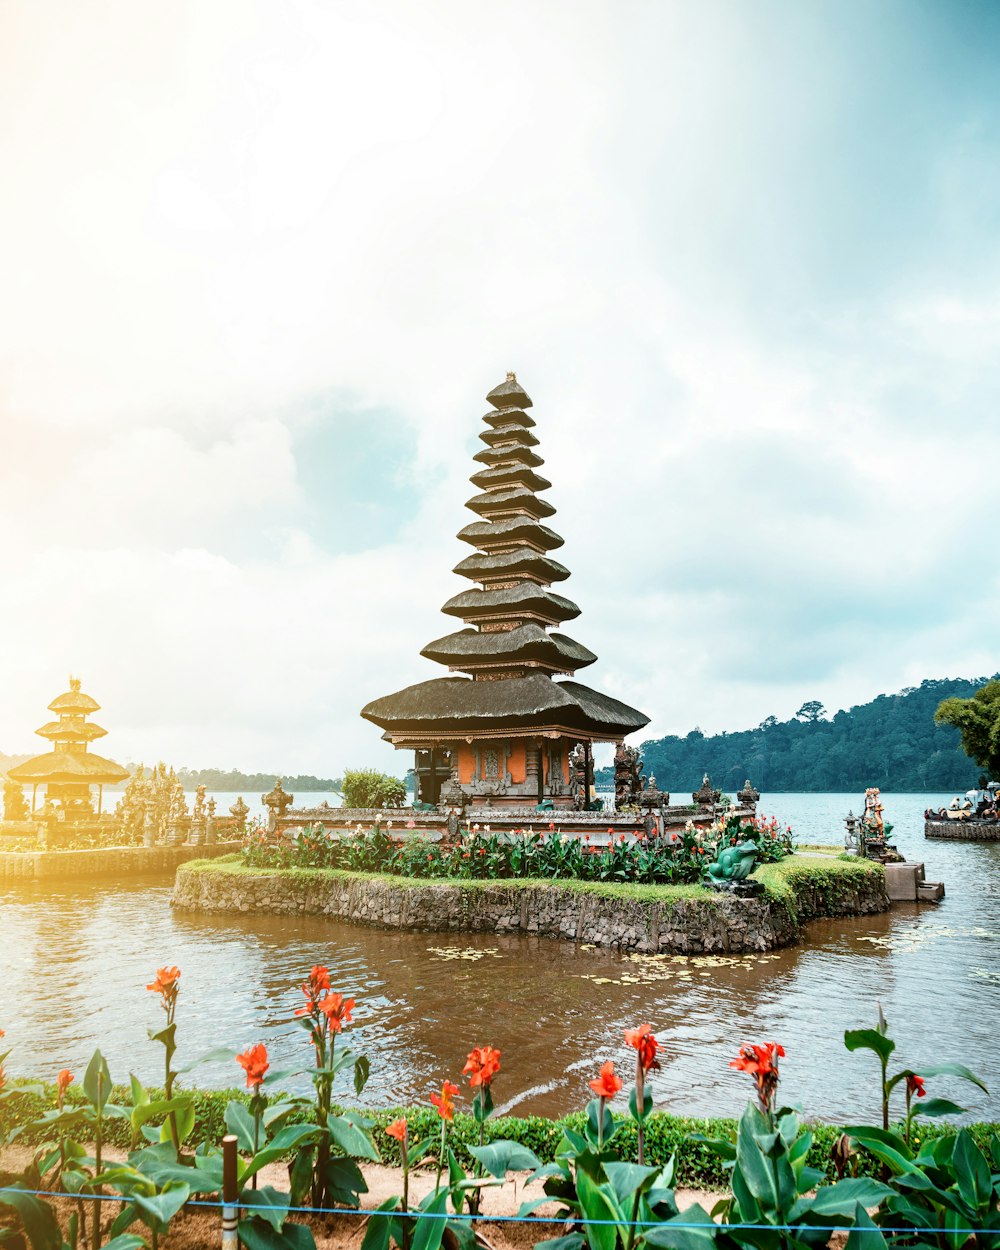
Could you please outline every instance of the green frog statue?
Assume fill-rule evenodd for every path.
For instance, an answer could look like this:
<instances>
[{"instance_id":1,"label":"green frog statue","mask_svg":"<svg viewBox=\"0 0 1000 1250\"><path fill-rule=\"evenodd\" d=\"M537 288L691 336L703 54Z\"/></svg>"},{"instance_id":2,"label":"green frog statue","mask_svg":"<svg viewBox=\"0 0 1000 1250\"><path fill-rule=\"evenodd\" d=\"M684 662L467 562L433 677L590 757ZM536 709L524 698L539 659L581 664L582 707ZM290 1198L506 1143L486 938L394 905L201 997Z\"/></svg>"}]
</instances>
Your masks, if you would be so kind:
<instances>
[{"instance_id":1,"label":"green frog statue","mask_svg":"<svg viewBox=\"0 0 1000 1250\"><path fill-rule=\"evenodd\" d=\"M721 887L745 880L754 869L757 855L757 848L751 841L730 846L721 851L715 861L707 866L708 883L714 886Z\"/></svg>"}]
</instances>

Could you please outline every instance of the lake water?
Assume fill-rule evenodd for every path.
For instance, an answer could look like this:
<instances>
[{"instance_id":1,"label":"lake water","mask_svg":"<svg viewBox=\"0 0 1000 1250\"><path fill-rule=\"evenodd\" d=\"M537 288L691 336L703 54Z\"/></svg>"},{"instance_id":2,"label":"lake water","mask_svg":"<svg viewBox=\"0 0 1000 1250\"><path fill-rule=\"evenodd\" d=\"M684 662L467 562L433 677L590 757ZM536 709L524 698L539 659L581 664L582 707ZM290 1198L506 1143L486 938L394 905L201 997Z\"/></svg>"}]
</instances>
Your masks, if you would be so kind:
<instances>
[{"instance_id":1,"label":"lake water","mask_svg":"<svg viewBox=\"0 0 1000 1250\"><path fill-rule=\"evenodd\" d=\"M905 857L926 862L928 879L946 881L943 904L896 907L887 915L814 923L801 946L756 957L654 959L624 956L554 940L484 935L413 934L356 927L314 917L196 917L170 911L168 881L30 883L0 888L0 941L6 957L0 985L0 1019L14 1074L52 1077L64 1065L80 1074L95 1044L104 1049L116 1081L133 1071L148 1083L161 1079L162 1050L147 1040L146 1029L163 1021L157 1000L143 989L159 965L176 963L182 970L178 1025L181 1064L220 1044L237 1051L264 1040L276 1067L296 1066L307 1059L305 1036L291 1019L302 998L297 987L314 962L328 964L334 986L357 999L352 1044L371 1058L372 1077L364 1099L372 1107L425 1099L446 1077L457 1081L467 1050L486 1042L504 1051L495 1089L498 1104L514 1112L563 1113L587 1102L587 1082L608 1057L626 1074L632 1069L621 1031L648 1019L666 1049L654 1086L656 1106L685 1114L737 1114L746 1100L749 1081L726 1066L743 1042L777 1039L786 1046L782 1094L811 1114L847 1122L878 1110L874 1057L844 1051L843 1029L872 1023L880 1000L906 1065L962 1060L987 1079L991 1095L942 1079L931 1087L968 1107L977 1118L1000 1119L1000 1054L994 1037L1000 1021L1000 844L925 841L922 830L923 808L949 801L951 795L885 795L886 818L895 825L892 837ZM758 810L792 825L801 841L840 841L847 808L862 806L858 795L765 795ZM233 1061L206 1065L189 1079L205 1085L238 1085L242 1072Z\"/></svg>"}]
</instances>

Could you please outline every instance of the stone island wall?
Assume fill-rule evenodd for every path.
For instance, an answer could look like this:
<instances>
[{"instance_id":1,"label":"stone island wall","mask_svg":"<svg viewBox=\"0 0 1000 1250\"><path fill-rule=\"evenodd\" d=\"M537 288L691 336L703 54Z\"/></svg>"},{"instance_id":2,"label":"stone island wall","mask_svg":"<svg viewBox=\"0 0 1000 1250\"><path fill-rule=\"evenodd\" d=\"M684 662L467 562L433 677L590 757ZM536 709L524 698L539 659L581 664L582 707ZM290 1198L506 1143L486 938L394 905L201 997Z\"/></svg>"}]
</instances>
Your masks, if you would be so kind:
<instances>
[{"instance_id":1,"label":"stone island wall","mask_svg":"<svg viewBox=\"0 0 1000 1250\"><path fill-rule=\"evenodd\" d=\"M794 942L804 921L823 915L857 915L888 910L884 873L878 868L862 872L833 869L839 887L818 884L815 874L804 872L800 883L790 874L791 895L787 900L749 899L713 893L692 897L616 896L558 885L521 885L513 882L479 883L402 883L397 879L318 871L227 870L225 865L200 866L196 863L179 869L171 905L181 910L251 914L321 915L361 925L427 931L518 933L567 939L636 952L706 953L763 951Z\"/></svg>"},{"instance_id":2,"label":"stone island wall","mask_svg":"<svg viewBox=\"0 0 1000 1250\"><path fill-rule=\"evenodd\" d=\"M108 847L71 850L10 851L0 852L0 880L59 879L78 877L102 877L113 880L128 876L161 873L173 873L185 862L230 854L239 849L240 842L226 842L208 846Z\"/></svg>"},{"instance_id":3,"label":"stone island wall","mask_svg":"<svg viewBox=\"0 0 1000 1250\"><path fill-rule=\"evenodd\" d=\"M958 840L1000 841L1000 822L990 821L960 820L946 820L939 821L925 820L925 837L932 838Z\"/></svg>"}]
</instances>

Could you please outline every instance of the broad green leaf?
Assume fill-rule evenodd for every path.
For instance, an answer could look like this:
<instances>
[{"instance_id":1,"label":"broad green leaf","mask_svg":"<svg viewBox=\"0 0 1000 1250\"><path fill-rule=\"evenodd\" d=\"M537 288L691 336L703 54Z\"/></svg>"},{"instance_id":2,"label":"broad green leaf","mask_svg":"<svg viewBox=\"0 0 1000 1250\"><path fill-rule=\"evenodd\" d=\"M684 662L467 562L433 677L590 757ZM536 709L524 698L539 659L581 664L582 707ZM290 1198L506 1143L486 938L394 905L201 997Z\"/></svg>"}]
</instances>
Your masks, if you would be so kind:
<instances>
[{"instance_id":1,"label":"broad green leaf","mask_svg":"<svg viewBox=\"0 0 1000 1250\"><path fill-rule=\"evenodd\" d=\"M748 1108L739 1122L737 1142L736 1169L750 1193L764 1211L775 1215L780 1209L779 1183L770 1160L765 1154L776 1135L759 1132L759 1122L763 1124L763 1117L752 1108Z\"/></svg>"},{"instance_id":2,"label":"broad green leaf","mask_svg":"<svg viewBox=\"0 0 1000 1250\"><path fill-rule=\"evenodd\" d=\"M134 1074L130 1074L130 1084L133 1108L144 1105L149 1102L149 1096L144 1086L138 1080Z\"/></svg>"},{"instance_id":3,"label":"broad green leaf","mask_svg":"<svg viewBox=\"0 0 1000 1250\"><path fill-rule=\"evenodd\" d=\"M711 1250L720 1229L709 1214L697 1203L670 1219L656 1225L651 1229L642 1231L642 1236L647 1244L669 1250Z\"/></svg>"},{"instance_id":4,"label":"broad green leaf","mask_svg":"<svg viewBox=\"0 0 1000 1250\"><path fill-rule=\"evenodd\" d=\"M508 1171L533 1171L541 1167L540 1161L530 1149L510 1140L501 1139L480 1147L475 1145L468 1148L470 1152L493 1177L503 1180Z\"/></svg>"},{"instance_id":5,"label":"broad green leaf","mask_svg":"<svg viewBox=\"0 0 1000 1250\"><path fill-rule=\"evenodd\" d=\"M327 1123L331 1137L345 1154L351 1157L366 1159L375 1162L380 1162L380 1156L369 1134L364 1130L358 1127L353 1117L348 1114L340 1116L329 1115Z\"/></svg>"},{"instance_id":6,"label":"broad green leaf","mask_svg":"<svg viewBox=\"0 0 1000 1250\"><path fill-rule=\"evenodd\" d=\"M173 1100L177 1105L167 1116L160 1130L160 1140L164 1142L173 1141L173 1134L175 1128L178 1143L183 1143L189 1137L195 1126L196 1114L193 1102L189 1096L182 1096Z\"/></svg>"},{"instance_id":7,"label":"broad green leaf","mask_svg":"<svg viewBox=\"0 0 1000 1250\"><path fill-rule=\"evenodd\" d=\"M144 1250L147 1244L144 1238L135 1234L126 1233L114 1237L109 1241L103 1243L103 1250Z\"/></svg>"},{"instance_id":8,"label":"broad green leaf","mask_svg":"<svg viewBox=\"0 0 1000 1250\"><path fill-rule=\"evenodd\" d=\"M354 1065L354 1087L356 1095L360 1096L368 1081L370 1069L370 1064L369 1059L365 1056L360 1056L356 1061Z\"/></svg>"},{"instance_id":9,"label":"broad green leaf","mask_svg":"<svg viewBox=\"0 0 1000 1250\"><path fill-rule=\"evenodd\" d=\"M790 1214L790 1222L794 1223L809 1213L821 1216L831 1216L835 1215L850 1216L858 1203L869 1209L876 1207L893 1192L891 1188L869 1177L844 1178L831 1185L820 1185L814 1197L801 1199L795 1206Z\"/></svg>"},{"instance_id":10,"label":"broad green leaf","mask_svg":"<svg viewBox=\"0 0 1000 1250\"><path fill-rule=\"evenodd\" d=\"M280 1231L287 1217L290 1203L289 1194L281 1192L272 1186L267 1186L257 1190L246 1189L239 1196L240 1205L245 1208L252 1208L251 1213L269 1222L276 1232Z\"/></svg>"},{"instance_id":11,"label":"broad green leaf","mask_svg":"<svg viewBox=\"0 0 1000 1250\"><path fill-rule=\"evenodd\" d=\"M921 1070L921 1076L930 1077L942 1075L949 1075L956 1076L975 1085L985 1093L989 1092L984 1082L964 1065L956 1063L947 1063L928 1067Z\"/></svg>"},{"instance_id":12,"label":"broad green leaf","mask_svg":"<svg viewBox=\"0 0 1000 1250\"><path fill-rule=\"evenodd\" d=\"M287 1222L280 1232L276 1232L270 1224L259 1216L255 1215L247 1219L241 1220L238 1226L239 1242L249 1250L315 1250L315 1241L311 1231L307 1225Z\"/></svg>"},{"instance_id":13,"label":"broad green leaf","mask_svg":"<svg viewBox=\"0 0 1000 1250\"><path fill-rule=\"evenodd\" d=\"M929 1098L925 1101L914 1102L911 1109L913 1114L928 1117L950 1116L964 1114L965 1109L949 1100L941 1098Z\"/></svg>"},{"instance_id":14,"label":"broad green leaf","mask_svg":"<svg viewBox=\"0 0 1000 1250\"><path fill-rule=\"evenodd\" d=\"M228 1130L237 1137L237 1145L240 1150L246 1152L253 1152L255 1148L254 1139L254 1121L245 1105L233 1099L227 1105L225 1113L225 1123Z\"/></svg>"},{"instance_id":15,"label":"broad green leaf","mask_svg":"<svg viewBox=\"0 0 1000 1250\"><path fill-rule=\"evenodd\" d=\"M619 1203L623 1203L637 1190L643 1190L658 1174L660 1169L630 1163L616 1162L609 1162L604 1164L604 1170L614 1190Z\"/></svg>"},{"instance_id":16,"label":"broad green leaf","mask_svg":"<svg viewBox=\"0 0 1000 1250\"><path fill-rule=\"evenodd\" d=\"M577 1170L577 1190L583 1215L587 1221L584 1232L590 1250L615 1250L618 1239L619 1224L624 1223L624 1219L612 1192L597 1183L583 1170Z\"/></svg>"},{"instance_id":17,"label":"broad green leaf","mask_svg":"<svg viewBox=\"0 0 1000 1250\"><path fill-rule=\"evenodd\" d=\"M584 1237L580 1234L573 1233L555 1238L547 1239L540 1241L535 1244L534 1250L581 1250L585 1243Z\"/></svg>"},{"instance_id":18,"label":"broad green leaf","mask_svg":"<svg viewBox=\"0 0 1000 1250\"><path fill-rule=\"evenodd\" d=\"M445 1229L446 1221L446 1208L448 1192L445 1188L435 1194L429 1195L428 1199L421 1203L421 1210L427 1218L422 1218L418 1220L410 1250L439 1250Z\"/></svg>"},{"instance_id":19,"label":"broad green leaf","mask_svg":"<svg viewBox=\"0 0 1000 1250\"><path fill-rule=\"evenodd\" d=\"M364 1237L361 1246L361 1250L389 1250L391 1220L387 1214L383 1215L372 1213L368 1218ZM395 1196L385 1201L377 1207L377 1212L394 1212L401 1201Z\"/></svg>"},{"instance_id":20,"label":"broad green leaf","mask_svg":"<svg viewBox=\"0 0 1000 1250\"><path fill-rule=\"evenodd\" d=\"M883 1235L871 1219L864 1205L859 1202L855 1208L852 1229L848 1236L845 1250L887 1250L887 1244Z\"/></svg>"},{"instance_id":21,"label":"broad green leaf","mask_svg":"<svg viewBox=\"0 0 1000 1250\"><path fill-rule=\"evenodd\" d=\"M629 1098L629 1111L632 1118L637 1121L644 1121L651 1113L653 1106L653 1098L651 1090L644 1085L643 1098L643 1107L640 1114L637 1099L637 1091L636 1086L632 1088Z\"/></svg>"},{"instance_id":22,"label":"broad green leaf","mask_svg":"<svg viewBox=\"0 0 1000 1250\"><path fill-rule=\"evenodd\" d=\"M216 1047L176 1070L178 1076L189 1072L199 1066L209 1062L219 1062L227 1059L236 1062L232 1048Z\"/></svg>"},{"instance_id":23,"label":"broad green leaf","mask_svg":"<svg viewBox=\"0 0 1000 1250\"><path fill-rule=\"evenodd\" d=\"M269 1146L257 1152L253 1159L240 1173L240 1183L243 1184L264 1167L305 1144L316 1142L323 1134L323 1130L315 1125L287 1125L276 1134Z\"/></svg>"},{"instance_id":24,"label":"broad green leaf","mask_svg":"<svg viewBox=\"0 0 1000 1250\"><path fill-rule=\"evenodd\" d=\"M861 1145L893 1168L897 1174L915 1171L912 1152L901 1137L891 1132L870 1126L846 1126L844 1132L855 1142Z\"/></svg>"},{"instance_id":25,"label":"broad green leaf","mask_svg":"<svg viewBox=\"0 0 1000 1250\"><path fill-rule=\"evenodd\" d=\"M992 1193L992 1184L989 1164L966 1129L959 1131L954 1154L954 1169L957 1175L959 1192L971 1209L975 1211L988 1206Z\"/></svg>"},{"instance_id":26,"label":"broad green leaf","mask_svg":"<svg viewBox=\"0 0 1000 1250\"><path fill-rule=\"evenodd\" d=\"M186 1184L176 1184L156 1195L148 1196L137 1194L132 1197L132 1202L141 1219L151 1228L160 1233L166 1232L170 1221L188 1200L191 1191Z\"/></svg>"},{"instance_id":27,"label":"broad green leaf","mask_svg":"<svg viewBox=\"0 0 1000 1250\"><path fill-rule=\"evenodd\" d=\"M847 1049L852 1052L862 1048L875 1052L883 1063L887 1063L895 1048L895 1043L886 1036L873 1029L847 1030L844 1035L844 1042Z\"/></svg>"},{"instance_id":28,"label":"broad green leaf","mask_svg":"<svg viewBox=\"0 0 1000 1250\"><path fill-rule=\"evenodd\" d=\"M134 1132L138 1131L142 1126L154 1120L159 1120L170 1113L192 1105L192 1094L182 1094L170 1099L161 1099L146 1102L133 1108L129 1117Z\"/></svg>"},{"instance_id":29,"label":"broad green leaf","mask_svg":"<svg viewBox=\"0 0 1000 1250\"><path fill-rule=\"evenodd\" d=\"M368 1187L360 1168L352 1158L335 1157L327 1161L326 1172L326 1179L328 1190L333 1201L357 1206L359 1195L368 1192Z\"/></svg>"},{"instance_id":30,"label":"broad green leaf","mask_svg":"<svg viewBox=\"0 0 1000 1250\"><path fill-rule=\"evenodd\" d=\"M35 1196L12 1187L0 1193L0 1206L7 1206L16 1210L21 1220L33 1250L62 1250L62 1238L56 1218L49 1205Z\"/></svg>"},{"instance_id":31,"label":"broad green leaf","mask_svg":"<svg viewBox=\"0 0 1000 1250\"><path fill-rule=\"evenodd\" d=\"M99 1049L93 1054L84 1075L83 1088L89 1102L95 1109L102 1111L112 1092L112 1083L107 1063Z\"/></svg>"}]
</instances>

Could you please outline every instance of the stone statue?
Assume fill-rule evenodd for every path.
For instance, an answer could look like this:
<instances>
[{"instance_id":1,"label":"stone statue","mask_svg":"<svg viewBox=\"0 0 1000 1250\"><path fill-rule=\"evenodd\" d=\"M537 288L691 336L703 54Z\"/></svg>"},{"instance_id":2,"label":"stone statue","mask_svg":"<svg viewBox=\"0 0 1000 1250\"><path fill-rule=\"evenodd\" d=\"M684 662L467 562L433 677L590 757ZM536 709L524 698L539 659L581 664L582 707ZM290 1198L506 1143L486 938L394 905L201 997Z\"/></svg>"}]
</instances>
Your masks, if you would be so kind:
<instances>
[{"instance_id":1,"label":"stone statue","mask_svg":"<svg viewBox=\"0 0 1000 1250\"><path fill-rule=\"evenodd\" d=\"M574 804L577 810L586 810L588 799L587 759L583 744L577 744L569 757L574 799Z\"/></svg>"},{"instance_id":2,"label":"stone statue","mask_svg":"<svg viewBox=\"0 0 1000 1250\"><path fill-rule=\"evenodd\" d=\"M195 798L192 813L192 820L199 823L203 822L207 814L206 799L206 785L200 784L196 787Z\"/></svg>"},{"instance_id":3,"label":"stone statue","mask_svg":"<svg viewBox=\"0 0 1000 1250\"><path fill-rule=\"evenodd\" d=\"M283 790L281 778L276 779L274 788L268 793L261 796L261 801L269 810L268 826L270 831L276 829L278 821L284 817L287 810L294 802L294 796Z\"/></svg>"},{"instance_id":4,"label":"stone statue","mask_svg":"<svg viewBox=\"0 0 1000 1250\"><path fill-rule=\"evenodd\" d=\"M9 779L4 781L3 790L4 814L4 820L11 821L21 821L28 818L28 808L24 796L22 787Z\"/></svg>"},{"instance_id":5,"label":"stone statue","mask_svg":"<svg viewBox=\"0 0 1000 1250\"><path fill-rule=\"evenodd\" d=\"M760 799L760 794L754 787L749 779L746 779L743 788L737 792L737 798L742 805L751 807L756 806Z\"/></svg>"},{"instance_id":6,"label":"stone statue","mask_svg":"<svg viewBox=\"0 0 1000 1250\"><path fill-rule=\"evenodd\" d=\"M250 810L241 794L230 808L230 812L236 821L238 830L242 831L245 828L248 815Z\"/></svg>"},{"instance_id":7,"label":"stone statue","mask_svg":"<svg viewBox=\"0 0 1000 1250\"><path fill-rule=\"evenodd\" d=\"M615 799L616 810L637 806L642 788L642 778L641 774L642 758L638 749L619 742L616 748L614 759Z\"/></svg>"},{"instance_id":8,"label":"stone statue","mask_svg":"<svg viewBox=\"0 0 1000 1250\"><path fill-rule=\"evenodd\" d=\"M755 867L757 852L756 845L750 841L726 847L720 852L715 862L708 865L707 874L713 884L742 881L748 877Z\"/></svg>"},{"instance_id":9,"label":"stone statue","mask_svg":"<svg viewBox=\"0 0 1000 1250\"><path fill-rule=\"evenodd\" d=\"M711 808L718 804L721 797L721 791L713 787L707 772L703 778L702 787L691 795L694 803L703 808Z\"/></svg>"}]
</instances>

